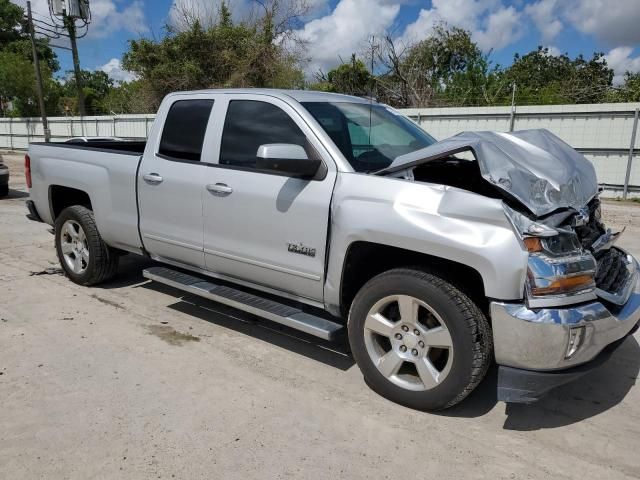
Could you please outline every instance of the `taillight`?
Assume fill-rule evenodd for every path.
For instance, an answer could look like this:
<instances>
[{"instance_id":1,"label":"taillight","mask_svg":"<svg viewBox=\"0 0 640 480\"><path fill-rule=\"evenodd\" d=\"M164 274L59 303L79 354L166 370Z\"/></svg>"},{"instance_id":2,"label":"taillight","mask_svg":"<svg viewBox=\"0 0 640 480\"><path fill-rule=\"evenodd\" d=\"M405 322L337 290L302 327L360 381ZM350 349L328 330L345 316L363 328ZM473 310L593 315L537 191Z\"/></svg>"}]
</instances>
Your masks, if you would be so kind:
<instances>
[{"instance_id":1,"label":"taillight","mask_svg":"<svg viewBox=\"0 0 640 480\"><path fill-rule=\"evenodd\" d=\"M30 188L32 187L31 168L30 163L30 159L29 154L25 155L25 176L27 187Z\"/></svg>"}]
</instances>

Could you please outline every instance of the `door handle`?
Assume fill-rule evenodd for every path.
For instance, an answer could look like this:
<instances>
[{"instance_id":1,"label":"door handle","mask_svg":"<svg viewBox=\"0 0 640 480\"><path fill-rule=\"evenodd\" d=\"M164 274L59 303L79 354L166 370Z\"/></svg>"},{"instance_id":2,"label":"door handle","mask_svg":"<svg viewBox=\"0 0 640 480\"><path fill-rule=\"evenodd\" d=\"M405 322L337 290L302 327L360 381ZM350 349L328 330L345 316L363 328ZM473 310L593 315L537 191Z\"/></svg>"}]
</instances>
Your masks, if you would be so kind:
<instances>
[{"instance_id":1,"label":"door handle","mask_svg":"<svg viewBox=\"0 0 640 480\"><path fill-rule=\"evenodd\" d=\"M143 175L143 178L147 183L152 184L159 184L163 181L163 177L156 173L151 173Z\"/></svg>"},{"instance_id":2,"label":"door handle","mask_svg":"<svg viewBox=\"0 0 640 480\"><path fill-rule=\"evenodd\" d=\"M206 189L210 192L217 196L226 196L230 195L233 191L233 189L227 185L223 183L218 183L214 184L210 184L206 185Z\"/></svg>"}]
</instances>

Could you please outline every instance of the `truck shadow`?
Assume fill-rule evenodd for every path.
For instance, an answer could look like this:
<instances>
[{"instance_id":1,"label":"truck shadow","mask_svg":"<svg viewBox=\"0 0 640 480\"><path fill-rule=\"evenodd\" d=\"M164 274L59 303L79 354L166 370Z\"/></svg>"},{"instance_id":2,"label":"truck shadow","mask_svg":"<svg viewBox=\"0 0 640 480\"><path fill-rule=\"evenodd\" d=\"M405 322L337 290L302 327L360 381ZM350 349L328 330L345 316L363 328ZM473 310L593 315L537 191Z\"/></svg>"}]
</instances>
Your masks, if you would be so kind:
<instances>
[{"instance_id":1,"label":"truck shadow","mask_svg":"<svg viewBox=\"0 0 640 480\"><path fill-rule=\"evenodd\" d=\"M605 412L622 402L636 382L640 371L640 347L635 337L629 336L606 362L576 381L554 389L536 403L528 405L524 404L506 404L505 411L507 417L502 428L508 430L529 431L567 426ZM440 415L471 418L485 415L496 406L497 367L493 366L480 386L463 402L457 406L440 413Z\"/></svg>"},{"instance_id":2,"label":"truck shadow","mask_svg":"<svg viewBox=\"0 0 640 480\"><path fill-rule=\"evenodd\" d=\"M138 255L126 254L119 259L118 273L116 277L108 282L96 286L93 288L114 289L138 285L149 281L142 276L142 270L149 267L162 265L149 258Z\"/></svg>"},{"instance_id":3,"label":"truck shadow","mask_svg":"<svg viewBox=\"0 0 640 480\"><path fill-rule=\"evenodd\" d=\"M180 297L180 301L167 306L174 310L249 336L339 369L345 371L352 367L355 363L350 354L348 343L344 336L333 342L329 342L236 309L193 295L186 294ZM165 290L163 285L151 284L144 287Z\"/></svg>"},{"instance_id":4,"label":"truck shadow","mask_svg":"<svg viewBox=\"0 0 640 480\"><path fill-rule=\"evenodd\" d=\"M7 196L6 196L1 199L13 199L24 198L29 197L29 193L21 190L17 190L10 188Z\"/></svg>"},{"instance_id":5,"label":"truck shadow","mask_svg":"<svg viewBox=\"0 0 640 480\"><path fill-rule=\"evenodd\" d=\"M142 275L142 269L161 264L147 258L135 255L124 255L120 260L117 277L111 281L94 288L115 289L126 287L138 287L157 291L179 299L176 303L168 305L169 308L194 317L253 337L315 360L345 371L352 367L355 363L350 354L348 342L345 336L340 336L335 342L329 342L250 314L194 295L186 294L167 286L147 280Z\"/></svg>"}]
</instances>

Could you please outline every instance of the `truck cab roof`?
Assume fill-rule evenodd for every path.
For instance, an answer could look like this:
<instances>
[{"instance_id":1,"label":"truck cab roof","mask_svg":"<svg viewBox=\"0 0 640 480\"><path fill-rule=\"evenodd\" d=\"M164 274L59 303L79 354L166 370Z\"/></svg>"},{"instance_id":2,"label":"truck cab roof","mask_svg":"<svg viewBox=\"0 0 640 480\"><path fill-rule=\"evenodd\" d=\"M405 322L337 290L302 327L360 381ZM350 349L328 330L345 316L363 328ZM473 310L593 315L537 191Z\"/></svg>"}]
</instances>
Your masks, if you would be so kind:
<instances>
[{"instance_id":1,"label":"truck cab roof","mask_svg":"<svg viewBox=\"0 0 640 480\"><path fill-rule=\"evenodd\" d=\"M171 93L167 97L198 94L245 94L262 95L276 97L286 101L291 98L299 102L338 102L361 103L371 103L371 99L354 96L335 93L305 90L256 88L232 88L228 89L209 89L177 92Z\"/></svg>"}]
</instances>

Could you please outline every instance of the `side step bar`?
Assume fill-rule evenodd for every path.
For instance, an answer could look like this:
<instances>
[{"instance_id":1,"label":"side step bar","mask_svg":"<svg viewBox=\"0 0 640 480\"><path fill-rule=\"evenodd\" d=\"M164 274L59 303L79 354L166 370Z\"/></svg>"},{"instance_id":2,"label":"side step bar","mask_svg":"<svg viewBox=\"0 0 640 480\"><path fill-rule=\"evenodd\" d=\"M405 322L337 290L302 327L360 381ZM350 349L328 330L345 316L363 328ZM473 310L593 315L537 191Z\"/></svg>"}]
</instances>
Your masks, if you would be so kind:
<instances>
[{"instance_id":1,"label":"side step bar","mask_svg":"<svg viewBox=\"0 0 640 480\"><path fill-rule=\"evenodd\" d=\"M211 281L164 267L152 267L143 270L144 277L189 293L227 305L267 319L326 340L334 340L337 334L343 329L342 325L318 316L313 315L291 306L228 286L216 284Z\"/></svg>"}]
</instances>

